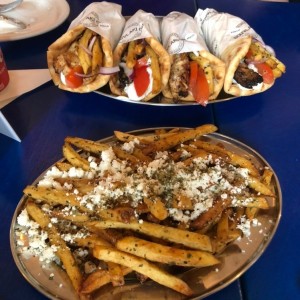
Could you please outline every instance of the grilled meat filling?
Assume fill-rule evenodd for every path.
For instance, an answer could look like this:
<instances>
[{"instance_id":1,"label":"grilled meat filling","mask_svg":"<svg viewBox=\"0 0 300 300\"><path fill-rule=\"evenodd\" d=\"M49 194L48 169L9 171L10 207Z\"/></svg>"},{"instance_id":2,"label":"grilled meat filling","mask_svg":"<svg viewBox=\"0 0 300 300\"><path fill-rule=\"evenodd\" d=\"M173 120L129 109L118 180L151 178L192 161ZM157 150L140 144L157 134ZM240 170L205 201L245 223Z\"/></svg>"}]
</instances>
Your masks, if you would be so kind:
<instances>
[{"instance_id":1,"label":"grilled meat filling","mask_svg":"<svg viewBox=\"0 0 300 300\"><path fill-rule=\"evenodd\" d=\"M188 96L189 92L188 87L189 89L189 61L188 54L186 53L180 53L182 54L178 54L174 55L173 59L173 63L171 67L170 77L169 80L169 84L170 90L174 99L179 99L179 97L184 97Z\"/></svg>"},{"instance_id":2,"label":"grilled meat filling","mask_svg":"<svg viewBox=\"0 0 300 300\"><path fill-rule=\"evenodd\" d=\"M234 78L237 83L246 88L250 89L257 85L258 84L263 82L263 77L256 72L249 68L248 67L246 63L241 63L238 67L236 71L235 70Z\"/></svg>"}]
</instances>

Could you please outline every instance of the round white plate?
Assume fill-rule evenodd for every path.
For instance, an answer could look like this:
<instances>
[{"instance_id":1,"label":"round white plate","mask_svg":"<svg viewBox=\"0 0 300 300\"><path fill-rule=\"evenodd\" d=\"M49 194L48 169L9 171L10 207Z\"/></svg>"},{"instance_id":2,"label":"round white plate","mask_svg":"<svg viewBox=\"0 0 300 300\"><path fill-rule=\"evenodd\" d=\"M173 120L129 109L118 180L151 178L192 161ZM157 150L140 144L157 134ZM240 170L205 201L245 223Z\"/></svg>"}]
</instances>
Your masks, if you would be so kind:
<instances>
[{"instance_id":1,"label":"round white plate","mask_svg":"<svg viewBox=\"0 0 300 300\"><path fill-rule=\"evenodd\" d=\"M0 42L17 40L24 39L32 37L48 32L57 27L65 21L68 16L70 12L70 8L68 3L64 0L25 0L20 6L13 10L9 12L5 13L6 16L14 18L19 20L27 24L27 29L19 29L15 26L11 25L4 21L0 21Z\"/></svg>"}]
</instances>

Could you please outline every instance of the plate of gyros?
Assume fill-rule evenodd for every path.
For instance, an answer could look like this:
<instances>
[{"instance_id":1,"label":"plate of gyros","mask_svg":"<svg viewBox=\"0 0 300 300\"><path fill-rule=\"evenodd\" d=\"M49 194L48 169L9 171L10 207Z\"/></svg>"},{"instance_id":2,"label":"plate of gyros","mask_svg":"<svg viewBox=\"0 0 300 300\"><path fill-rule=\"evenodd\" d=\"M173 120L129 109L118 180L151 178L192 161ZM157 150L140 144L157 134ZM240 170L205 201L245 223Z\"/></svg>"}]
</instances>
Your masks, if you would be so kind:
<instances>
[{"instance_id":1,"label":"plate of gyros","mask_svg":"<svg viewBox=\"0 0 300 300\"><path fill-rule=\"evenodd\" d=\"M72 23L68 31L50 45L47 52L48 65L53 81L59 88L73 92L84 93L93 91L105 96L126 102L156 105L191 105L196 104L205 105L244 96L252 95L263 92L273 86L275 82L285 71L285 65L276 58L275 51L265 43L261 37L243 20L236 16L218 12L213 9L199 9L194 17L174 11L165 16L157 16L139 9L133 16L122 17L121 5L101 2L89 5Z\"/></svg>"},{"instance_id":2,"label":"plate of gyros","mask_svg":"<svg viewBox=\"0 0 300 300\"><path fill-rule=\"evenodd\" d=\"M227 286L250 268L266 249L275 233L281 216L281 189L275 172L263 157L250 147L232 138L217 133L217 127L209 123L195 128L151 128L127 132L115 131L113 136L99 141L93 141L77 137L66 137L63 147L63 159L51 166L32 183L26 187L12 219L10 234L11 250L17 267L30 284L50 299L174 299L201 299Z\"/></svg>"}]
</instances>

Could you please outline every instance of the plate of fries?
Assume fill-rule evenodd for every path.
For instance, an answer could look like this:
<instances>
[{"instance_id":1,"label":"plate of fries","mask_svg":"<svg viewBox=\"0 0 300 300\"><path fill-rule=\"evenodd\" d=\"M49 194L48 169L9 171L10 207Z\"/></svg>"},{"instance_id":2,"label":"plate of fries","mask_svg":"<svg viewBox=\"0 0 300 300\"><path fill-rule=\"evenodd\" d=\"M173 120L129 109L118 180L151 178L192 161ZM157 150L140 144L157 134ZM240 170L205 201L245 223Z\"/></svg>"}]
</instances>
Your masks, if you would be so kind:
<instances>
[{"instance_id":1,"label":"plate of fries","mask_svg":"<svg viewBox=\"0 0 300 300\"><path fill-rule=\"evenodd\" d=\"M17 267L30 284L47 297L53 299L201 299L225 287L242 275L260 256L268 246L277 229L281 215L282 196L279 182L275 173L265 159L253 149L234 139L217 133L217 127L210 123L193 128L152 128L128 132L115 131L113 136L99 141L93 141L77 137L66 137L62 148L63 158L48 169L31 184L27 186L13 216L10 233L11 249Z\"/></svg>"}]
</instances>

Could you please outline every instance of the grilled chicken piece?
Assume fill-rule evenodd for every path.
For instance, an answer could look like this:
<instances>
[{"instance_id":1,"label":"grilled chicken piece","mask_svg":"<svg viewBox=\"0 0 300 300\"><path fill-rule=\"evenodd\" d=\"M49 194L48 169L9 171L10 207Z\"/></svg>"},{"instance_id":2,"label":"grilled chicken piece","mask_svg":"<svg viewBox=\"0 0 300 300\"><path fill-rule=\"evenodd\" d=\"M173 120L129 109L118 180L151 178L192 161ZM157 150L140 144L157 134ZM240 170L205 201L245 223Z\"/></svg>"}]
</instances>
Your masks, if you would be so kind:
<instances>
[{"instance_id":1,"label":"grilled chicken piece","mask_svg":"<svg viewBox=\"0 0 300 300\"><path fill-rule=\"evenodd\" d=\"M170 77L169 80L169 84L172 95L174 99L179 99L179 96L184 97L188 96L189 76L189 61L188 54L186 53L183 53L179 54L175 54L173 57L173 63L171 67Z\"/></svg>"},{"instance_id":2,"label":"grilled chicken piece","mask_svg":"<svg viewBox=\"0 0 300 300\"><path fill-rule=\"evenodd\" d=\"M241 63L238 67L234 75L234 79L237 80L235 81L244 87L250 89L257 85L258 84L263 82L263 79L261 75L249 68L248 68L247 64L243 63Z\"/></svg>"}]
</instances>

